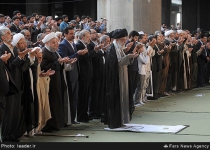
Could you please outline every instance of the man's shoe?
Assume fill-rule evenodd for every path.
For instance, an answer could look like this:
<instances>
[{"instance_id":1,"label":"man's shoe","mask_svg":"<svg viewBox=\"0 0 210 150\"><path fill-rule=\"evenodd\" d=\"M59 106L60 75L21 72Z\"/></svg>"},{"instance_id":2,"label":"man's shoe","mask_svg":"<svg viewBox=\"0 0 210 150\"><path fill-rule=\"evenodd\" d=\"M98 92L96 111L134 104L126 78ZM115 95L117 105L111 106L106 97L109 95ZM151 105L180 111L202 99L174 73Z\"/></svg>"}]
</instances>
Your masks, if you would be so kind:
<instances>
[{"instance_id":1,"label":"man's shoe","mask_svg":"<svg viewBox=\"0 0 210 150\"><path fill-rule=\"evenodd\" d=\"M72 124L80 124L80 122L74 121L72 121Z\"/></svg>"},{"instance_id":2,"label":"man's shoe","mask_svg":"<svg viewBox=\"0 0 210 150\"><path fill-rule=\"evenodd\" d=\"M138 107L143 106L139 103L135 104L135 107Z\"/></svg>"},{"instance_id":3,"label":"man's shoe","mask_svg":"<svg viewBox=\"0 0 210 150\"><path fill-rule=\"evenodd\" d=\"M159 98L157 97L147 97L148 100L157 100Z\"/></svg>"},{"instance_id":4,"label":"man's shoe","mask_svg":"<svg viewBox=\"0 0 210 150\"><path fill-rule=\"evenodd\" d=\"M71 125L65 124L64 123L64 127L67 127Z\"/></svg>"}]
</instances>

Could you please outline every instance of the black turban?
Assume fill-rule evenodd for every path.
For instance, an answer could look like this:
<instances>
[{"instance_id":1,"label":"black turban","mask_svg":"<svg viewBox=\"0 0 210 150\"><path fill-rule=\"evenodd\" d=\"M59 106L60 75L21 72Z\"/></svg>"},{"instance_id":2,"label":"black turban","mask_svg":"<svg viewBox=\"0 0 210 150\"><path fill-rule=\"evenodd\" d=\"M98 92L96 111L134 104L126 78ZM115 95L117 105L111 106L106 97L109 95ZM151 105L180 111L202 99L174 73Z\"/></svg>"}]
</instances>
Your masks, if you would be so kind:
<instances>
[{"instance_id":1,"label":"black turban","mask_svg":"<svg viewBox=\"0 0 210 150\"><path fill-rule=\"evenodd\" d=\"M112 33L113 35L114 30L106 34L107 35L111 38L113 38Z\"/></svg>"},{"instance_id":2,"label":"black turban","mask_svg":"<svg viewBox=\"0 0 210 150\"><path fill-rule=\"evenodd\" d=\"M128 36L128 33L126 29L117 29L112 33L112 37L115 39L116 39Z\"/></svg>"}]
</instances>

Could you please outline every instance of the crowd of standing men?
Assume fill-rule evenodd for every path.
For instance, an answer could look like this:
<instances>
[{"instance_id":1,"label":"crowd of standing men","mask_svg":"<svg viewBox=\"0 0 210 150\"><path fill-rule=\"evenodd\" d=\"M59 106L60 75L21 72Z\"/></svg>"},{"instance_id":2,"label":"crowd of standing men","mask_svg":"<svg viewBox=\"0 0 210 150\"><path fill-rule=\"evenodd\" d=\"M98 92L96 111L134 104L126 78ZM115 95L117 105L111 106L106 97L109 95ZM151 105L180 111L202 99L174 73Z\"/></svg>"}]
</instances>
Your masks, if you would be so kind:
<instances>
[{"instance_id":1,"label":"crowd of standing men","mask_svg":"<svg viewBox=\"0 0 210 150\"><path fill-rule=\"evenodd\" d=\"M210 40L206 34L201 32L189 32L188 30L176 29L171 30L157 31L152 34L148 34L142 31L138 32L134 30L128 34L127 29L117 29L107 33L106 30L106 18L102 18L102 21L92 21L91 17L87 16L82 16L80 22L80 18L77 14L69 23L67 14L56 18L49 16L45 16L34 13L30 16L26 16L19 11L14 11L12 19L8 16L0 15L0 37L1 41L0 48L0 122L1 133L0 140L16 142L37 133L58 131L61 127L67 127L72 124L88 123L90 120L99 119L110 128L116 128L121 127L125 124L130 122L135 107L143 106L150 100L157 100L161 97L198 87L209 85L210 69Z\"/></svg>"}]
</instances>

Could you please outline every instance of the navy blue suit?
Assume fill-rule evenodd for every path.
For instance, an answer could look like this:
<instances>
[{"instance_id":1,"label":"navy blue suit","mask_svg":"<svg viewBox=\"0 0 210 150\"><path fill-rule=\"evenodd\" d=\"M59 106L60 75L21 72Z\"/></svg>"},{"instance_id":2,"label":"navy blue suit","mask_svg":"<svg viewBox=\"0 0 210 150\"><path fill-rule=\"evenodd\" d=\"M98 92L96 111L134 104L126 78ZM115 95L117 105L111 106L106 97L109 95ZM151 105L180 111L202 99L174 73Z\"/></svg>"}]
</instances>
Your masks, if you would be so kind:
<instances>
[{"instance_id":1,"label":"navy blue suit","mask_svg":"<svg viewBox=\"0 0 210 150\"><path fill-rule=\"evenodd\" d=\"M73 65L73 70L67 71L66 70L66 75L68 87L69 96L70 104L71 117L71 121L74 122L76 116L76 112L78 100L78 84L79 68L78 61L74 64ZM72 43L73 47L71 45L65 38L59 45L58 53L62 56L61 57L77 58L77 60L79 56L77 52L77 49L74 43L73 44Z\"/></svg>"}]
</instances>

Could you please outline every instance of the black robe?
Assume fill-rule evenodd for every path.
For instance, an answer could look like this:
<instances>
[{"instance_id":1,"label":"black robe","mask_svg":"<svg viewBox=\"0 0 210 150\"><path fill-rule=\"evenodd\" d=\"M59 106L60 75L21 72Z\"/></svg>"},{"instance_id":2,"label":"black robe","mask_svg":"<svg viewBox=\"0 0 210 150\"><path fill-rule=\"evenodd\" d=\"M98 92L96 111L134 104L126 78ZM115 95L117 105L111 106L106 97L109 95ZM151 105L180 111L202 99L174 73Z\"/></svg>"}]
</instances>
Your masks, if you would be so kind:
<instances>
[{"instance_id":1,"label":"black robe","mask_svg":"<svg viewBox=\"0 0 210 150\"><path fill-rule=\"evenodd\" d=\"M169 54L170 60L170 64L168 74L167 87L167 91L172 91L173 88L177 86L177 80L178 64L178 54L177 45L176 45L172 46L172 47ZM164 43L167 45L170 45L170 42L175 42L175 40L165 39Z\"/></svg>"},{"instance_id":2,"label":"black robe","mask_svg":"<svg viewBox=\"0 0 210 150\"><path fill-rule=\"evenodd\" d=\"M162 71L164 66L163 65L163 58L162 58L167 52L168 51L164 50L164 53L161 55L158 54L158 51L162 51L160 50L164 49L164 45L162 44L156 44L153 49L155 50L155 54L152 58L152 75L153 79L152 77L153 89L153 98L155 99L159 97L158 94L159 88L160 90L161 82L161 71Z\"/></svg>"},{"instance_id":3,"label":"black robe","mask_svg":"<svg viewBox=\"0 0 210 150\"><path fill-rule=\"evenodd\" d=\"M62 93L62 89L61 70L63 69L58 60L59 57L58 56L56 52L50 52L45 46L43 49L43 59L40 65L42 71L43 69L45 72L51 68L53 70L55 70L55 74L51 76L50 77L49 96L49 101L51 114L52 118L51 119L47 121L47 126L52 127L58 129L63 126L63 116Z\"/></svg>"},{"instance_id":4,"label":"black robe","mask_svg":"<svg viewBox=\"0 0 210 150\"><path fill-rule=\"evenodd\" d=\"M113 43L107 50L105 59L106 61L105 65L106 79L105 83L106 89L106 93L105 98L107 106L107 113L105 117L108 117L106 118L108 125L108 127L111 128L117 128L122 126L122 122L121 119L122 117L120 103L120 95L119 78L118 61L114 45Z\"/></svg>"},{"instance_id":5,"label":"black robe","mask_svg":"<svg viewBox=\"0 0 210 150\"><path fill-rule=\"evenodd\" d=\"M23 109L25 117L26 128L27 132L30 132L32 129L37 127L38 125L38 98L36 88L36 70L38 65L38 61L36 58L34 64L30 66L31 72L32 70L33 82L33 92L32 94L31 84L31 80L29 70L28 68L25 72L23 72L24 81L23 83L24 87L24 91L22 95L22 101Z\"/></svg>"},{"instance_id":6,"label":"black robe","mask_svg":"<svg viewBox=\"0 0 210 150\"><path fill-rule=\"evenodd\" d=\"M2 124L2 135L3 141L7 140L16 139L20 137L26 132L26 128L24 116L23 111L23 107L21 104L21 96L23 92L23 83L24 79L23 76L23 72L28 69L30 65L30 61L29 58L25 57L25 58L21 60L18 56L17 48L13 49L14 56L12 53L6 65L17 87L19 92L17 94L11 95L6 96L6 104L5 113ZM6 53L11 53L10 49L4 44L0 47L0 51L4 54L6 50L8 52Z\"/></svg>"}]
</instances>

